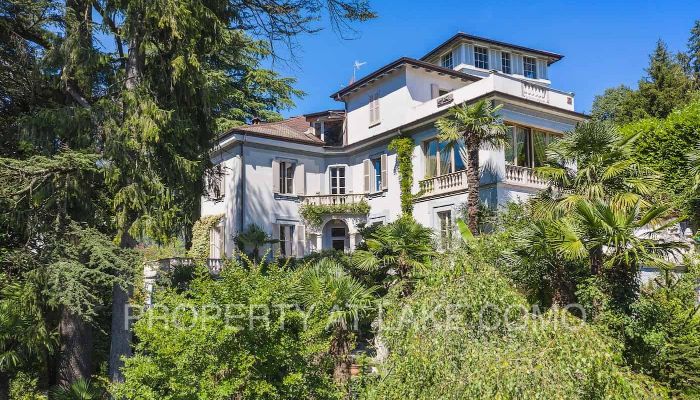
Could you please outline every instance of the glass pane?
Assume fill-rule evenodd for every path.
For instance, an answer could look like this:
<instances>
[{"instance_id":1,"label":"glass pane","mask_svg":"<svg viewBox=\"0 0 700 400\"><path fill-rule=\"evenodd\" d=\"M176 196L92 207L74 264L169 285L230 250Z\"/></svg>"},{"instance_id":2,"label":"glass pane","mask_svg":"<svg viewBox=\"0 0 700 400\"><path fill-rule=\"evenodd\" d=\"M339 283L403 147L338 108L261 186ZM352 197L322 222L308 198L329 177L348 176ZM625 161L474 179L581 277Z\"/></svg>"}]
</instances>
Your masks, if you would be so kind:
<instances>
[{"instance_id":1,"label":"glass pane","mask_svg":"<svg viewBox=\"0 0 700 400\"><path fill-rule=\"evenodd\" d=\"M437 174L437 141L433 140L426 144L426 169L425 174L427 178L435 177Z\"/></svg>"},{"instance_id":2,"label":"glass pane","mask_svg":"<svg viewBox=\"0 0 700 400\"><path fill-rule=\"evenodd\" d=\"M546 160L545 151L547 145L548 135L541 131L534 131L533 134L534 167L542 166Z\"/></svg>"},{"instance_id":3,"label":"glass pane","mask_svg":"<svg viewBox=\"0 0 700 400\"><path fill-rule=\"evenodd\" d=\"M507 126L507 137L508 143L504 150L506 163L515 164L516 144L514 140L515 127L511 126Z\"/></svg>"},{"instance_id":4,"label":"glass pane","mask_svg":"<svg viewBox=\"0 0 700 400\"><path fill-rule=\"evenodd\" d=\"M374 159L373 162L374 167L375 183L374 181L375 186L374 190L378 191L381 190L381 159Z\"/></svg>"},{"instance_id":5,"label":"glass pane","mask_svg":"<svg viewBox=\"0 0 700 400\"><path fill-rule=\"evenodd\" d=\"M444 142L440 142L439 144L440 166L439 171L440 175L448 174L452 172L451 151L448 151L447 148L448 144Z\"/></svg>"},{"instance_id":6,"label":"glass pane","mask_svg":"<svg viewBox=\"0 0 700 400\"><path fill-rule=\"evenodd\" d=\"M530 133L528 128L516 127L516 148L517 166L530 167L531 165L529 154L529 133Z\"/></svg>"},{"instance_id":7,"label":"glass pane","mask_svg":"<svg viewBox=\"0 0 700 400\"><path fill-rule=\"evenodd\" d=\"M463 140L459 140L454 148L455 171L460 171L466 169L466 165L465 164L467 159L466 148Z\"/></svg>"}]
</instances>

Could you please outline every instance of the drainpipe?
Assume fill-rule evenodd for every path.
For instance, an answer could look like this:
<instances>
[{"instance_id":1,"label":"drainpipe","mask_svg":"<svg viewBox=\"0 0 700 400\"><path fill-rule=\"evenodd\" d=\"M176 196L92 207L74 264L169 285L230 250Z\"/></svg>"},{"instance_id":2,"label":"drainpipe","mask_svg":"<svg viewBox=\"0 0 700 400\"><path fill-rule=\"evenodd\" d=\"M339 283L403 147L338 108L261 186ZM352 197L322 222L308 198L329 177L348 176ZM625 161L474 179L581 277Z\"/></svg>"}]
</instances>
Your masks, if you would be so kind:
<instances>
[{"instance_id":1,"label":"drainpipe","mask_svg":"<svg viewBox=\"0 0 700 400\"><path fill-rule=\"evenodd\" d=\"M246 177L246 173L244 151L244 143L246 140L246 135L244 132L243 136L243 140L239 143L240 159L241 168L239 184L239 196L238 200L239 216L239 234L243 232L244 230L245 204L245 191L246 187L245 183Z\"/></svg>"}]
</instances>

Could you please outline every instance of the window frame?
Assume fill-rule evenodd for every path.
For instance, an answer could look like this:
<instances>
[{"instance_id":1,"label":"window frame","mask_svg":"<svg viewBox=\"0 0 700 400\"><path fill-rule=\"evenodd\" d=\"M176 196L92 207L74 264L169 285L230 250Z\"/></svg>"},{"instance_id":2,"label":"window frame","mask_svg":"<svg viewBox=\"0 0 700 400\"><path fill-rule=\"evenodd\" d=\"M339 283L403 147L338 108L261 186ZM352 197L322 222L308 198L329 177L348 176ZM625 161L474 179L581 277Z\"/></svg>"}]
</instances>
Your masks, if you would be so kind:
<instances>
[{"instance_id":1,"label":"window frame","mask_svg":"<svg viewBox=\"0 0 700 400\"><path fill-rule=\"evenodd\" d=\"M288 195L294 195L294 176L296 169L296 163L288 161L281 160L279 163L279 194Z\"/></svg>"},{"instance_id":2,"label":"window frame","mask_svg":"<svg viewBox=\"0 0 700 400\"><path fill-rule=\"evenodd\" d=\"M474 67L482 69L489 70L489 48L481 46L474 46ZM481 50L484 50L483 54L482 55ZM483 55L483 60L482 58Z\"/></svg>"},{"instance_id":3,"label":"window frame","mask_svg":"<svg viewBox=\"0 0 700 400\"><path fill-rule=\"evenodd\" d=\"M347 194L347 170L346 166L338 165L334 166L329 166L329 194L334 195L343 195ZM342 176L340 176L339 170L343 170ZM338 174L334 177L334 172L338 172ZM343 184L340 186L341 178ZM336 184L334 186L334 178L335 180ZM335 189L336 193L332 193Z\"/></svg>"},{"instance_id":4,"label":"window frame","mask_svg":"<svg viewBox=\"0 0 700 400\"><path fill-rule=\"evenodd\" d=\"M383 190L382 187L383 185L381 173L381 156L373 158L370 159L374 173L373 174L373 183L370 192L380 192Z\"/></svg>"},{"instance_id":5,"label":"window frame","mask_svg":"<svg viewBox=\"0 0 700 400\"><path fill-rule=\"evenodd\" d=\"M454 224L452 218L452 210L441 210L436 212L437 217L439 226L438 225L440 244L441 249L448 249L453 238L454 228Z\"/></svg>"},{"instance_id":6,"label":"window frame","mask_svg":"<svg viewBox=\"0 0 700 400\"><path fill-rule=\"evenodd\" d=\"M535 57L523 56L523 76L529 79L538 79L537 68L537 60ZM528 65L532 66L531 74L528 74Z\"/></svg>"},{"instance_id":7,"label":"window frame","mask_svg":"<svg viewBox=\"0 0 700 400\"><path fill-rule=\"evenodd\" d=\"M441 55L440 60L440 65L444 68L454 69L454 58L452 50L450 50L450 51ZM446 60L449 59L449 65L447 65Z\"/></svg>"},{"instance_id":8,"label":"window frame","mask_svg":"<svg viewBox=\"0 0 700 400\"><path fill-rule=\"evenodd\" d=\"M552 141L561 139L562 135L559 133L529 126L527 126L515 123L505 123L508 128L513 128L510 137L509 143L512 145L511 148L513 152L513 160L512 162L508 160L504 150L504 159L506 164L508 165L532 169L539 167L541 165L536 165L535 154L534 136L536 132L552 138L547 144L546 140L544 145L548 146ZM517 138L517 129L519 128L525 130L526 140L526 165L519 165L515 146Z\"/></svg>"},{"instance_id":9,"label":"window frame","mask_svg":"<svg viewBox=\"0 0 700 400\"><path fill-rule=\"evenodd\" d=\"M278 240L279 242L280 255L283 257L294 257L294 245L295 225L291 224L279 224ZM289 254L287 254L287 250L289 250ZM288 234L289 237L287 237L287 232Z\"/></svg>"},{"instance_id":10,"label":"window frame","mask_svg":"<svg viewBox=\"0 0 700 400\"><path fill-rule=\"evenodd\" d=\"M512 60L511 53L509 52L501 51L501 72L507 74L512 74Z\"/></svg>"},{"instance_id":11,"label":"window frame","mask_svg":"<svg viewBox=\"0 0 700 400\"><path fill-rule=\"evenodd\" d=\"M436 138L432 138L424 141L422 146L423 148L425 167L424 173L425 179L429 179L461 171L466 169L466 160L462 160L462 164L465 168L457 170L456 157L455 151L457 146L453 146L450 150L449 161L449 172L443 173L441 170L441 163L440 161L442 157L440 149L441 142ZM436 174L433 176L429 176L428 170L429 166L428 158L429 160L429 147L431 142L435 142L437 147L436 152L436 160L437 164L436 169Z\"/></svg>"}]
</instances>

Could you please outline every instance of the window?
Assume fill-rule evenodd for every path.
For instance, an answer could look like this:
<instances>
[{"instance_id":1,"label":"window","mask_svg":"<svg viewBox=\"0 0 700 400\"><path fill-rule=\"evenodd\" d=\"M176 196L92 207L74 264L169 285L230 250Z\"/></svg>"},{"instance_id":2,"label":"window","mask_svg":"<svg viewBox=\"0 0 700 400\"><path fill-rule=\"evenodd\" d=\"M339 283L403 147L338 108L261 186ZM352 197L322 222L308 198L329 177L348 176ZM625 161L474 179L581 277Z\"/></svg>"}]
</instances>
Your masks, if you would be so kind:
<instances>
[{"instance_id":1,"label":"window","mask_svg":"<svg viewBox=\"0 0 700 400\"><path fill-rule=\"evenodd\" d=\"M501 52L501 70L502 72L507 74L511 74L511 60L510 53L505 52Z\"/></svg>"},{"instance_id":2,"label":"window","mask_svg":"<svg viewBox=\"0 0 700 400\"><path fill-rule=\"evenodd\" d=\"M323 121L317 121L319 122L314 122L313 127L315 136L323 140L324 126Z\"/></svg>"},{"instance_id":3,"label":"window","mask_svg":"<svg viewBox=\"0 0 700 400\"><path fill-rule=\"evenodd\" d=\"M293 194L293 189L294 173L295 167L294 163L284 161L279 163L279 193L284 194Z\"/></svg>"},{"instance_id":4,"label":"window","mask_svg":"<svg viewBox=\"0 0 700 400\"><path fill-rule=\"evenodd\" d=\"M453 56L451 51L441 56L441 66L443 67L452 69L453 67Z\"/></svg>"},{"instance_id":5,"label":"window","mask_svg":"<svg viewBox=\"0 0 700 400\"><path fill-rule=\"evenodd\" d=\"M438 92L438 97L448 94L451 91L444 89L439 89Z\"/></svg>"},{"instance_id":6,"label":"window","mask_svg":"<svg viewBox=\"0 0 700 400\"><path fill-rule=\"evenodd\" d=\"M331 245L334 250L343 251L345 250L345 243L346 229L343 227L335 227L331 229Z\"/></svg>"},{"instance_id":7,"label":"window","mask_svg":"<svg viewBox=\"0 0 700 400\"><path fill-rule=\"evenodd\" d=\"M330 167L330 182L331 194L346 194L346 186L345 167Z\"/></svg>"},{"instance_id":8,"label":"window","mask_svg":"<svg viewBox=\"0 0 700 400\"><path fill-rule=\"evenodd\" d=\"M534 167L539 167L544 165L546 161L546 147L550 144L555 141L557 137L550 133L538 130L534 130L532 134L533 152L533 157Z\"/></svg>"},{"instance_id":9,"label":"window","mask_svg":"<svg viewBox=\"0 0 700 400\"><path fill-rule=\"evenodd\" d=\"M293 254L292 245L294 237L294 225L281 224L279 227L279 241L281 256L284 257L291 257Z\"/></svg>"},{"instance_id":10,"label":"window","mask_svg":"<svg viewBox=\"0 0 700 400\"><path fill-rule=\"evenodd\" d=\"M223 222L218 225L210 229L210 247L209 258L214 259L220 259L224 257L225 253L225 243L224 226Z\"/></svg>"},{"instance_id":11,"label":"window","mask_svg":"<svg viewBox=\"0 0 700 400\"><path fill-rule=\"evenodd\" d=\"M537 79L536 64L536 59L531 57L523 57L524 72L524 76L527 78L533 79Z\"/></svg>"},{"instance_id":12,"label":"window","mask_svg":"<svg viewBox=\"0 0 700 400\"><path fill-rule=\"evenodd\" d=\"M508 137L509 145L505 150L505 159L508 164L530 168L542 166L546 160L545 150L548 145L557 139L556 135L546 132L525 127L515 126L510 126Z\"/></svg>"},{"instance_id":13,"label":"window","mask_svg":"<svg viewBox=\"0 0 700 400\"><path fill-rule=\"evenodd\" d=\"M452 239L453 226L452 224L451 211L447 210L448 211L441 211L437 213L439 223L440 245L442 249L448 249Z\"/></svg>"},{"instance_id":14,"label":"window","mask_svg":"<svg viewBox=\"0 0 700 400\"><path fill-rule=\"evenodd\" d=\"M369 96L369 108L370 116L369 120L371 126L380 122L379 96L379 91Z\"/></svg>"},{"instance_id":15,"label":"window","mask_svg":"<svg viewBox=\"0 0 700 400\"><path fill-rule=\"evenodd\" d=\"M460 143L450 148L446 142L440 142L435 139L425 142L424 146L426 165L425 177L428 178L447 174L465 169L464 161L466 158L465 147Z\"/></svg>"},{"instance_id":16,"label":"window","mask_svg":"<svg viewBox=\"0 0 700 400\"><path fill-rule=\"evenodd\" d=\"M371 190L377 192L382 190L382 176L381 171L382 167L381 162L381 158L376 158L372 160L373 172L373 180Z\"/></svg>"},{"instance_id":17,"label":"window","mask_svg":"<svg viewBox=\"0 0 700 400\"><path fill-rule=\"evenodd\" d=\"M488 49L483 47L475 46L474 49L475 67L485 69L489 69L489 64Z\"/></svg>"}]
</instances>

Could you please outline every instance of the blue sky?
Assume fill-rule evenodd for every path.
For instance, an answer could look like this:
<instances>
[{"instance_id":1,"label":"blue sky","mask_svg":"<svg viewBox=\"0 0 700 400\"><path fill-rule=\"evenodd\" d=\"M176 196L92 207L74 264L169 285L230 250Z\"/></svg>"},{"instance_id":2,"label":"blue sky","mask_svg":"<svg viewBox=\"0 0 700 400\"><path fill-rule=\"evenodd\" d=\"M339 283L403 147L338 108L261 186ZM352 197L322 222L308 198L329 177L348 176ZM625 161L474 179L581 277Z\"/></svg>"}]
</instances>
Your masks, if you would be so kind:
<instances>
[{"instance_id":1,"label":"blue sky","mask_svg":"<svg viewBox=\"0 0 700 400\"><path fill-rule=\"evenodd\" d=\"M576 111L588 112L594 97L605 89L622 83L635 86L648 62L648 56L659 38L663 39L672 51L685 50L690 30L695 19L700 19L700 1L657 2L645 1L518 1L502 0L488 5L486 1L416 0L391 1L369 0L379 17L372 21L355 25L357 31L353 40L345 40L328 28L318 33L301 37L295 52L296 63L275 62L272 67L281 74L297 78L296 86L308 95L296 101L298 107L282 112L286 117L332 108L342 108L342 104L329 99L329 95L348 83L352 74L352 65L355 60L367 62L358 73L360 77L402 56L418 58L459 31L562 54L565 58L550 67L550 78L554 88L575 92Z\"/></svg>"}]
</instances>

